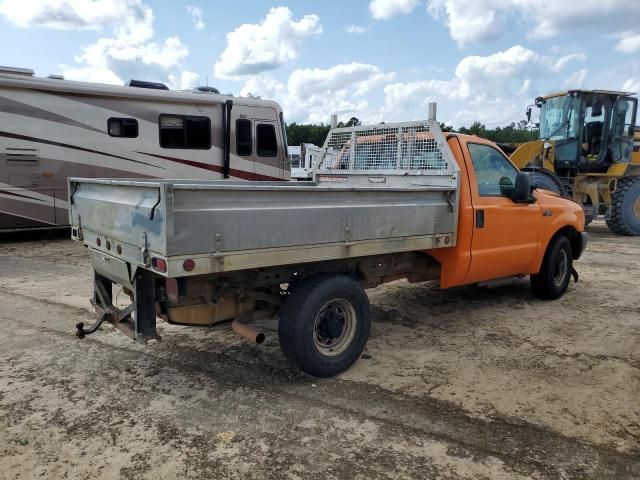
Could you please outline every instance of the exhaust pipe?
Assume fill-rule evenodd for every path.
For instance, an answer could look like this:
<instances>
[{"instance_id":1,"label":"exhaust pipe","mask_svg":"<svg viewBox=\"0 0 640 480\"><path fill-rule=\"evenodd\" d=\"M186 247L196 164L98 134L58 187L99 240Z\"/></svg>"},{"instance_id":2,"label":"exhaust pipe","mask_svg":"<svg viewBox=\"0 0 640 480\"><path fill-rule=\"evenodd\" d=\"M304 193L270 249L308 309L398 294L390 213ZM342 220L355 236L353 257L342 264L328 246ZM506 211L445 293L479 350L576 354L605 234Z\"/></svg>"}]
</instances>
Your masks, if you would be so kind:
<instances>
[{"instance_id":1,"label":"exhaust pipe","mask_svg":"<svg viewBox=\"0 0 640 480\"><path fill-rule=\"evenodd\" d=\"M266 338L265 334L263 332L259 332L247 324L248 322L262 319L266 319L272 316L276 309L271 310L260 310L240 315L233 320L231 326L234 332L251 342L257 344L262 344Z\"/></svg>"}]
</instances>

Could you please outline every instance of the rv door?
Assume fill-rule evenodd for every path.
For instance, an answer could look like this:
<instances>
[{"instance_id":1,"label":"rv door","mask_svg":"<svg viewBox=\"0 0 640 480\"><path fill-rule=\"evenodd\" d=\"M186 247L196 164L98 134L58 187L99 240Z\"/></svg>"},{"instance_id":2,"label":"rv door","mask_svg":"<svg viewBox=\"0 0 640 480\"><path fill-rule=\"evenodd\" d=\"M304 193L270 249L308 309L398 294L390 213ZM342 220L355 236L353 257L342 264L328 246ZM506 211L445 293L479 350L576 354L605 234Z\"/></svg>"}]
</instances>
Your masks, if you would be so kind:
<instances>
[{"instance_id":1,"label":"rv door","mask_svg":"<svg viewBox=\"0 0 640 480\"><path fill-rule=\"evenodd\" d=\"M253 179L255 173L256 150L254 134L254 123L251 108L242 105L234 104L231 114L231 126L230 165L231 177L249 179Z\"/></svg>"}]
</instances>

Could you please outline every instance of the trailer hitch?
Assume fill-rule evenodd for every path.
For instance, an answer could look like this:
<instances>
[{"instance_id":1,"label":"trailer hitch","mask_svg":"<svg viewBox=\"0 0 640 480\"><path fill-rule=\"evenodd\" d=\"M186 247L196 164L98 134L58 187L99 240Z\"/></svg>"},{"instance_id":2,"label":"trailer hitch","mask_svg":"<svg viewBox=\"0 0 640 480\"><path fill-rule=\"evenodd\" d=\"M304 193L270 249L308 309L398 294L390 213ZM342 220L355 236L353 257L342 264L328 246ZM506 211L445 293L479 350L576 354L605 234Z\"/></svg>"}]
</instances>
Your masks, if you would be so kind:
<instances>
[{"instance_id":1,"label":"trailer hitch","mask_svg":"<svg viewBox=\"0 0 640 480\"><path fill-rule=\"evenodd\" d=\"M127 308L120 310L111 303L111 294L108 292L104 282L97 278L94 282L94 296L90 301L98 315L97 320L89 327L85 330L84 322L80 322L76 324L76 336L81 339L90 334L96 332L105 321L111 322L114 326L123 321L128 320L135 309L135 303L130 304Z\"/></svg>"},{"instance_id":2,"label":"trailer hitch","mask_svg":"<svg viewBox=\"0 0 640 480\"><path fill-rule=\"evenodd\" d=\"M114 284L107 278L94 271L94 294L91 302L98 316L95 322L86 329L83 322L76 323L76 336L81 339L90 334L95 333L106 320L117 329L139 343L145 344L150 340L162 340L156 330L155 283L153 274L140 268L135 277L132 303L122 310L113 305L112 289Z\"/></svg>"}]
</instances>

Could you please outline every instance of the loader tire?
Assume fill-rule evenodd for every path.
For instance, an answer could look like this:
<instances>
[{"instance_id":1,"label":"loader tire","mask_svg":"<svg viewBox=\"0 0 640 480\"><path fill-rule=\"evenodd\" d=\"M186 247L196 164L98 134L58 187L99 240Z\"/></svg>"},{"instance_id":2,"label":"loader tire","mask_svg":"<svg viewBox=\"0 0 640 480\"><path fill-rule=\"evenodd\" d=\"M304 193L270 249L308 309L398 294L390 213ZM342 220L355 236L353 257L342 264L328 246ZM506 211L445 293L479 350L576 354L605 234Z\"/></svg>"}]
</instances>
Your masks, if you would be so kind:
<instances>
[{"instance_id":1,"label":"loader tire","mask_svg":"<svg viewBox=\"0 0 640 480\"><path fill-rule=\"evenodd\" d=\"M531 276L531 288L534 296L546 300L554 300L559 298L566 292L571 278L571 274L573 267L573 257L571 244L568 238L562 234L552 239L545 253L539 273Z\"/></svg>"},{"instance_id":2,"label":"loader tire","mask_svg":"<svg viewBox=\"0 0 640 480\"><path fill-rule=\"evenodd\" d=\"M527 171L528 173L531 184L543 189L554 192L560 196L565 196L565 191L563 186L559 179L556 178L553 174L549 174L542 171Z\"/></svg>"},{"instance_id":3,"label":"loader tire","mask_svg":"<svg viewBox=\"0 0 640 480\"><path fill-rule=\"evenodd\" d=\"M300 283L286 301L281 311L278 329L279 339L282 351L288 360L309 375L320 377L332 377L348 369L357 361L365 347L368 339L371 325L370 308L368 297L358 282L346 275L338 274L319 274Z\"/></svg>"},{"instance_id":4,"label":"loader tire","mask_svg":"<svg viewBox=\"0 0 640 480\"><path fill-rule=\"evenodd\" d=\"M636 236L640 236L640 176L634 177L623 177L617 181L617 187L615 191L612 195L610 211L606 221L607 225L611 232L619 235Z\"/></svg>"}]
</instances>

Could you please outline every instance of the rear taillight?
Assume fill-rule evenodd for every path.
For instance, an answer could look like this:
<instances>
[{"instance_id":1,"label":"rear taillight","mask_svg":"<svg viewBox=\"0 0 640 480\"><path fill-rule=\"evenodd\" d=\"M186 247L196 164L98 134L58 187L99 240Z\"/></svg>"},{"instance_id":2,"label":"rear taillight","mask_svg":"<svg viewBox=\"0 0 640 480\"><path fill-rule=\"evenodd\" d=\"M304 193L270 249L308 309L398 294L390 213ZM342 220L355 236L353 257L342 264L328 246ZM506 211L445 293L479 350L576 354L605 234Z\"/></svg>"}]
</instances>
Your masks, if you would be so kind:
<instances>
[{"instance_id":1,"label":"rear taillight","mask_svg":"<svg viewBox=\"0 0 640 480\"><path fill-rule=\"evenodd\" d=\"M194 260L190 259L188 259L183 262L183 269L186 271L190 272L195 268L195 264Z\"/></svg>"},{"instance_id":2,"label":"rear taillight","mask_svg":"<svg viewBox=\"0 0 640 480\"><path fill-rule=\"evenodd\" d=\"M159 272L164 273L167 271L167 262L163 259L156 257L152 257L151 264L153 269Z\"/></svg>"}]
</instances>

